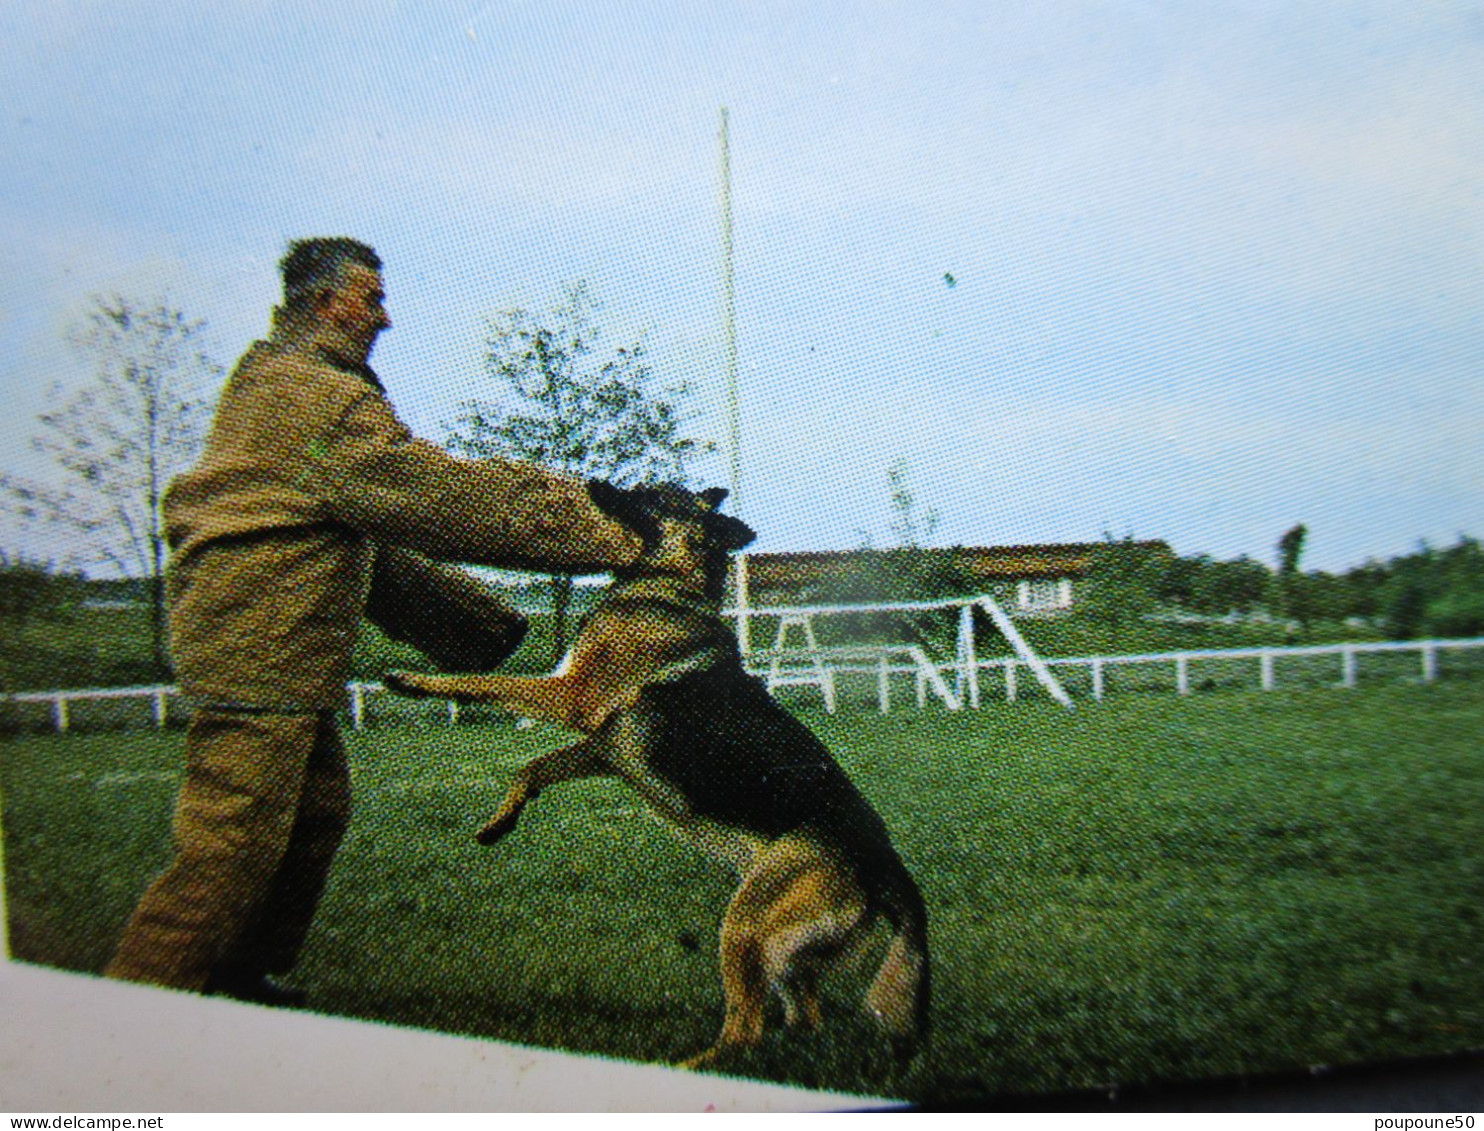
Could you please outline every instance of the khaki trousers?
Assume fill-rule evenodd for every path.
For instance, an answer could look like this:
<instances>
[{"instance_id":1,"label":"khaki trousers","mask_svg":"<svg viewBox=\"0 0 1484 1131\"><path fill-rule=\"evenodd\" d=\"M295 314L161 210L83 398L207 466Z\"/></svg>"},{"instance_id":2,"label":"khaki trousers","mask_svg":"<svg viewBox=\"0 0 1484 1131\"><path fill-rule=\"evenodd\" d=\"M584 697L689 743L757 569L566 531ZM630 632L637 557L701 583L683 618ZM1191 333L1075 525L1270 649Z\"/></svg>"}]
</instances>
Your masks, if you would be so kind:
<instances>
[{"instance_id":1,"label":"khaki trousers","mask_svg":"<svg viewBox=\"0 0 1484 1131\"><path fill-rule=\"evenodd\" d=\"M205 709L194 717L186 739L186 774L175 816L175 858L142 898L105 973L109 977L199 991L215 976L252 978L287 971L298 957L350 815L349 769L332 712L281 714Z\"/></svg>"}]
</instances>

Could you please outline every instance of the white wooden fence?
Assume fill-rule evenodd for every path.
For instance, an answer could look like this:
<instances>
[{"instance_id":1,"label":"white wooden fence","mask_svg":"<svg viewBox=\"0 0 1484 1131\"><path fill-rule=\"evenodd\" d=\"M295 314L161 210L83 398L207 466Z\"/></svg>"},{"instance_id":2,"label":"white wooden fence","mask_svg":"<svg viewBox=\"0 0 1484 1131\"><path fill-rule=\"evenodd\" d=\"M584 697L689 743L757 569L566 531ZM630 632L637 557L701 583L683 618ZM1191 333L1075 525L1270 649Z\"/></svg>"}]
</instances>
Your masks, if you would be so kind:
<instances>
[{"instance_id":1,"label":"white wooden fence","mask_svg":"<svg viewBox=\"0 0 1484 1131\"><path fill-rule=\"evenodd\" d=\"M1269 692L1279 686L1278 662L1307 657L1332 657L1335 662L1333 686L1355 688L1359 681L1359 657L1367 655L1416 653L1419 663L1415 677L1423 683L1438 680L1441 653L1484 648L1484 638L1472 638L1309 646L1190 651L1128 655L1049 659L1046 663L1054 667L1086 669L1090 677L1092 698L1104 699L1108 671L1121 666L1154 665L1171 669L1177 694L1191 694L1191 666L1205 661L1244 661L1254 665L1259 689ZM1002 661L1008 700L1016 698L1014 661Z\"/></svg>"},{"instance_id":2,"label":"white wooden fence","mask_svg":"<svg viewBox=\"0 0 1484 1131\"><path fill-rule=\"evenodd\" d=\"M830 710L836 705L840 677L854 674L874 679L878 711L890 712L894 683L910 679L916 705L922 707L931 692L950 710L979 707L984 697L986 676L997 679L1006 702L1022 697L1021 675L1033 672L1033 665L1020 656L973 660L964 652L961 633L959 656L948 662L934 663L916 646L884 645L842 649L820 647L771 650L749 656L751 670L765 680L777 675L780 687L799 683L818 686ZM1385 655L1413 655L1416 681L1430 684L1441 676L1446 655L1484 648L1484 638L1474 638L1291 647L1253 648L1045 659L1041 664L1067 673L1082 670L1089 685L1091 698L1100 701L1108 694L1110 674L1121 669L1151 668L1167 671L1178 694L1191 694L1193 677L1207 663L1248 670L1260 690L1271 691L1283 685L1283 666L1302 660L1326 659L1332 664L1333 686L1355 688L1361 680L1362 657ZM5 702L46 704L56 732L68 731L72 704L105 700L147 699L155 727L167 726L169 700L179 694L171 685L93 690L83 689L16 693L3 697ZM356 682L349 685L351 725L359 730L367 724L367 698L387 692L379 682ZM459 721L457 704L446 704L449 725ZM1313 676L1306 672L1305 685L1313 684Z\"/></svg>"}]
</instances>

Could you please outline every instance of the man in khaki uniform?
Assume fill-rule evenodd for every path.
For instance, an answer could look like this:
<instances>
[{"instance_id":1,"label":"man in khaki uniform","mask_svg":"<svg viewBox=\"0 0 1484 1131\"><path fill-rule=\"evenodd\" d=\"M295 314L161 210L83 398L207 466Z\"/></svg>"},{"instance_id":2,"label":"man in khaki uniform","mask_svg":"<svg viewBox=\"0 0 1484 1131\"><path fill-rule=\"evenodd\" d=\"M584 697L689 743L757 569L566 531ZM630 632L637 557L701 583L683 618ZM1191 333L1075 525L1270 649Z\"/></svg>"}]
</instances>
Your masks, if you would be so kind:
<instances>
[{"instance_id":1,"label":"man in khaki uniform","mask_svg":"<svg viewBox=\"0 0 1484 1131\"><path fill-rule=\"evenodd\" d=\"M198 706L186 740L186 776L176 812L176 856L139 903L106 974L111 977L228 995L271 1004L302 1004L303 994L273 980L296 961L350 814L349 773L333 714L344 705L357 626L363 614L449 670L487 671L512 653L525 634L525 620L466 574L428 559L560 572L598 572L630 564L640 553L641 539L594 508L583 483L523 463L460 460L413 436L396 417L367 361L376 337L387 326L378 256L367 246L348 239L315 239L293 243L282 264L284 296L271 339L251 346L225 386L202 459L169 489L163 506L172 556L167 580L172 648L181 688Z\"/></svg>"}]
</instances>

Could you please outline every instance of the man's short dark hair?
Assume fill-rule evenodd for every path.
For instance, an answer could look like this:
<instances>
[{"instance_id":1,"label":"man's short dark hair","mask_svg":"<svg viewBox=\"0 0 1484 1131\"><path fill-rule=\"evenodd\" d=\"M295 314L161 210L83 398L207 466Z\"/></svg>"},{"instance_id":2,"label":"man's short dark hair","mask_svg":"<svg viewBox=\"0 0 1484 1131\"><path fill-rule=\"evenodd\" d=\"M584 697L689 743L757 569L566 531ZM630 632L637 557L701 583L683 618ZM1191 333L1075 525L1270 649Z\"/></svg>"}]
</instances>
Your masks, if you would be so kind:
<instances>
[{"instance_id":1,"label":"man's short dark hair","mask_svg":"<svg viewBox=\"0 0 1484 1131\"><path fill-rule=\"evenodd\" d=\"M341 275L349 266L357 265L379 272L382 266L379 256L369 245L347 237L320 237L292 241L280 264L284 293L284 306L290 310L303 309L321 290L337 287Z\"/></svg>"}]
</instances>

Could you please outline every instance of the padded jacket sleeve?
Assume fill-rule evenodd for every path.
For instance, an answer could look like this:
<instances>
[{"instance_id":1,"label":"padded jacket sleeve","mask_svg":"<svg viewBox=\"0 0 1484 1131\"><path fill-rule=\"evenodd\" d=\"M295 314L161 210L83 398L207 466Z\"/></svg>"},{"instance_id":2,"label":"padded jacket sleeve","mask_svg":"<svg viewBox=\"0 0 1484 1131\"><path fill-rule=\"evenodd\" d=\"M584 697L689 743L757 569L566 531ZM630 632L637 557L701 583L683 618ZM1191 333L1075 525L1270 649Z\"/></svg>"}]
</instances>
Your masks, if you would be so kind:
<instances>
[{"instance_id":1,"label":"padded jacket sleeve","mask_svg":"<svg viewBox=\"0 0 1484 1131\"><path fill-rule=\"evenodd\" d=\"M474 672L493 670L519 647L529 628L527 618L500 599L491 589L456 567L437 564L415 553L391 546L377 550L365 615L393 639L415 647L445 671Z\"/></svg>"},{"instance_id":2,"label":"padded jacket sleeve","mask_svg":"<svg viewBox=\"0 0 1484 1131\"><path fill-rule=\"evenodd\" d=\"M404 547L432 558L548 572L603 572L631 564L642 550L639 537L594 507L583 481L553 473L535 465L502 460L465 460L412 436L380 394L369 390L354 400L316 447L313 482L328 517L357 529L379 543Z\"/></svg>"}]
</instances>

